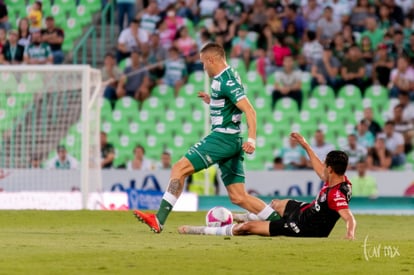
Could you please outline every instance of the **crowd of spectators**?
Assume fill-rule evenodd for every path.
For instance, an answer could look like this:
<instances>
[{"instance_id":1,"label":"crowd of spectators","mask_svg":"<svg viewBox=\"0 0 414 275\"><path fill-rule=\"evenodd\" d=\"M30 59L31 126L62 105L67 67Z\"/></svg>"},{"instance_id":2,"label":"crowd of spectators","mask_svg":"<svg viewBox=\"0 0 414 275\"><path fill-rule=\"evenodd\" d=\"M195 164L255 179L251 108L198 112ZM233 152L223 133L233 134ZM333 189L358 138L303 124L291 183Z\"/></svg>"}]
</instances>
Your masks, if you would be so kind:
<instances>
[{"instance_id":1,"label":"crowd of spectators","mask_svg":"<svg viewBox=\"0 0 414 275\"><path fill-rule=\"evenodd\" d=\"M41 1L35 1L28 11L27 17L22 18L19 20L17 29L12 29L12 24L9 23L7 6L4 1L0 1L0 64L6 65L25 64L62 64L64 60L64 54L62 50L62 46L64 39L64 33L62 29L55 25L55 20L53 16L49 16L43 18Z\"/></svg>"}]
</instances>

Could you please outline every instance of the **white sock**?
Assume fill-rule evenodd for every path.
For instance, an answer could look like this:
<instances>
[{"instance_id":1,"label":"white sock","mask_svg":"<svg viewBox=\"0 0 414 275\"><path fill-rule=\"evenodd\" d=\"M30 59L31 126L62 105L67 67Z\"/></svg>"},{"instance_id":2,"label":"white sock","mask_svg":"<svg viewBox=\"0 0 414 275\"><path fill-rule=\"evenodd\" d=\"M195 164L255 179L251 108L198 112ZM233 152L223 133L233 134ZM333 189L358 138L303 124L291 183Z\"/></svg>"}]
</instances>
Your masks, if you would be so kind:
<instances>
[{"instance_id":1,"label":"white sock","mask_svg":"<svg viewBox=\"0 0 414 275\"><path fill-rule=\"evenodd\" d=\"M232 229L234 225L235 224L231 224L221 227L205 227L204 230L204 234L209 235L214 235L229 236L233 236Z\"/></svg>"},{"instance_id":2,"label":"white sock","mask_svg":"<svg viewBox=\"0 0 414 275\"><path fill-rule=\"evenodd\" d=\"M257 215L260 220L267 220L267 218L271 216L273 212L275 212L273 208L272 208L268 205L266 205L265 208L260 211Z\"/></svg>"},{"instance_id":3,"label":"white sock","mask_svg":"<svg viewBox=\"0 0 414 275\"><path fill-rule=\"evenodd\" d=\"M163 196L162 199L166 201L173 207L176 203L178 199L178 198L174 196L174 195L167 191L166 191Z\"/></svg>"}]
</instances>

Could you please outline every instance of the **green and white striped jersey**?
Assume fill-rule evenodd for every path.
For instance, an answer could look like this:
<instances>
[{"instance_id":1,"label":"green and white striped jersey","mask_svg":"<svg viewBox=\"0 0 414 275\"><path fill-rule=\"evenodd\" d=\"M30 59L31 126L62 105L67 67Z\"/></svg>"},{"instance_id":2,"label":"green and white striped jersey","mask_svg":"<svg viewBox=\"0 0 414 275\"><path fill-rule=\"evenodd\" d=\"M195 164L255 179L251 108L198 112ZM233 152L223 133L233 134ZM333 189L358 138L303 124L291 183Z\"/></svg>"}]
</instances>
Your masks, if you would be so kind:
<instances>
[{"instance_id":1,"label":"green and white striped jersey","mask_svg":"<svg viewBox=\"0 0 414 275\"><path fill-rule=\"evenodd\" d=\"M237 108L235 104L242 99L246 97L244 89L239 76L231 67L227 67L225 70L213 78L211 85L212 92L211 90L210 112L212 128L212 131L230 134L237 134L241 132L240 127L242 111Z\"/></svg>"}]
</instances>

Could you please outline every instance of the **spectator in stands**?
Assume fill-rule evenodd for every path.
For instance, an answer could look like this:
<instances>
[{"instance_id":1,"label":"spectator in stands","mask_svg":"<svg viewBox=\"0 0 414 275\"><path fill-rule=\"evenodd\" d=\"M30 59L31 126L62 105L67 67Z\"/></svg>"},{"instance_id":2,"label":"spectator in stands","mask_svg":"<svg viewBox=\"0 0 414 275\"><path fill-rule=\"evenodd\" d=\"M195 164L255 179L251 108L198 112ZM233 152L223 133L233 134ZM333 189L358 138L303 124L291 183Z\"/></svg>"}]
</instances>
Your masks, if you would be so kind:
<instances>
[{"instance_id":1,"label":"spectator in stands","mask_svg":"<svg viewBox=\"0 0 414 275\"><path fill-rule=\"evenodd\" d=\"M115 159L115 153L114 146L110 143L108 143L107 138L107 136L105 132L101 132L100 135L101 158L101 166L103 169L107 169L112 168L114 159Z\"/></svg>"},{"instance_id":2,"label":"spectator in stands","mask_svg":"<svg viewBox=\"0 0 414 275\"><path fill-rule=\"evenodd\" d=\"M62 29L55 26L55 21L53 16L47 16L46 19L45 24L46 22L46 28L42 30L42 36L43 42L45 42L49 44L52 51L53 57L53 63L56 64L62 64L64 59L64 54L62 50L62 46L64 39L64 33Z\"/></svg>"},{"instance_id":3,"label":"spectator in stands","mask_svg":"<svg viewBox=\"0 0 414 275\"><path fill-rule=\"evenodd\" d=\"M374 120L374 118L373 111L371 107L367 107L364 109L363 116L364 122L368 124L368 130L372 133L374 137L377 137L377 134L381 132L382 132L382 128L377 121Z\"/></svg>"},{"instance_id":4,"label":"spectator in stands","mask_svg":"<svg viewBox=\"0 0 414 275\"><path fill-rule=\"evenodd\" d=\"M403 112L402 116L404 121L408 121L414 123L414 103L410 101L408 93L404 92L401 92L398 97L399 100L398 104L402 106L403 108ZM390 118L393 119L393 117Z\"/></svg>"},{"instance_id":5,"label":"spectator in stands","mask_svg":"<svg viewBox=\"0 0 414 275\"><path fill-rule=\"evenodd\" d=\"M283 67L285 57L293 55L292 54L290 49L286 44L284 38L282 35L278 35L278 36L273 38L273 43L274 43L269 54L272 58L270 59L272 60L271 65L275 65L275 68L269 69L267 70L267 74L273 73L275 69L278 70L282 69Z\"/></svg>"},{"instance_id":6,"label":"spectator in stands","mask_svg":"<svg viewBox=\"0 0 414 275\"><path fill-rule=\"evenodd\" d=\"M348 49L353 45L356 43L356 38L353 31L352 30L352 26L349 24L344 24L343 26L342 33L339 33L339 35L343 36L344 45L346 49Z\"/></svg>"},{"instance_id":7,"label":"spectator in stands","mask_svg":"<svg viewBox=\"0 0 414 275\"><path fill-rule=\"evenodd\" d=\"M30 21L30 32L40 31L42 27L42 2L40 1L35 1L32 5L30 9L28 17L29 17Z\"/></svg>"},{"instance_id":8,"label":"spectator in stands","mask_svg":"<svg viewBox=\"0 0 414 275\"><path fill-rule=\"evenodd\" d=\"M265 2L265 0L255 0L253 6L252 6L248 16L248 24L251 30L256 32L258 33L262 32L263 28L265 27L267 23L267 19L266 12L267 6Z\"/></svg>"},{"instance_id":9,"label":"spectator in stands","mask_svg":"<svg viewBox=\"0 0 414 275\"><path fill-rule=\"evenodd\" d=\"M388 170L391 168L392 158L391 152L386 148L385 143L385 139L382 137L377 137L375 141L374 147L369 149L368 152L367 159L367 163L368 169L377 171Z\"/></svg>"},{"instance_id":10,"label":"spectator in stands","mask_svg":"<svg viewBox=\"0 0 414 275\"><path fill-rule=\"evenodd\" d=\"M301 71L294 68L294 61L292 56L285 56L283 62L283 71L280 72L274 84L274 89L272 95L272 104L271 106L273 111L277 101L283 97L289 97L293 99L297 102L299 109L301 108L302 100L303 95L302 94L301 87L302 75Z\"/></svg>"},{"instance_id":11,"label":"spectator in stands","mask_svg":"<svg viewBox=\"0 0 414 275\"><path fill-rule=\"evenodd\" d=\"M164 75L164 68L163 64L167 58L167 54L168 54L167 50L165 49L160 41L160 38L159 33L155 32L150 35L149 41L149 45L148 62L152 67L149 72L150 73L151 83L154 83Z\"/></svg>"},{"instance_id":12,"label":"spectator in stands","mask_svg":"<svg viewBox=\"0 0 414 275\"><path fill-rule=\"evenodd\" d=\"M383 138L385 141L385 145L387 149L391 152L392 159L392 163L391 166L393 167L397 167L402 165L405 164L406 157L404 153L404 138L402 134L395 131L395 124L394 122L390 120L386 122L384 126L383 133L378 134L378 137Z\"/></svg>"},{"instance_id":13,"label":"spectator in stands","mask_svg":"<svg viewBox=\"0 0 414 275\"><path fill-rule=\"evenodd\" d=\"M401 8L405 16L409 16L410 12L412 12L414 7L414 2L407 0L395 0L395 4Z\"/></svg>"},{"instance_id":14,"label":"spectator in stands","mask_svg":"<svg viewBox=\"0 0 414 275\"><path fill-rule=\"evenodd\" d=\"M333 56L337 58L340 63L342 63L345 58L345 55L347 51L347 48L344 42L344 38L342 34L343 33L339 33L334 36L334 38L333 43L331 43L333 50Z\"/></svg>"},{"instance_id":15,"label":"spectator in stands","mask_svg":"<svg viewBox=\"0 0 414 275\"><path fill-rule=\"evenodd\" d=\"M176 11L174 5L170 5L167 9L166 12L166 16L164 19L165 23L166 21L167 28L171 30L172 34L173 32L176 37L178 32L185 24L184 19L176 14Z\"/></svg>"},{"instance_id":16,"label":"spectator in stands","mask_svg":"<svg viewBox=\"0 0 414 275\"><path fill-rule=\"evenodd\" d=\"M228 0L226 1L221 1L219 7L223 9L226 13L227 18L228 18L233 22L237 25L236 26L246 23L248 16L247 12L245 10L244 6L242 2L237 0Z\"/></svg>"},{"instance_id":17,"label":"spectator in stands","mask_svg":"<svg viewBox=\"0 0 414 275\"><path fill-rule=\"evenodd\" d=\"M319 5L317 0L308 0L306 5L302 7L302 10L304 18L307 24L307 29L313 31L317 32L317 23L321 17L323 13L323 9L321 5L320 4Z\"/></svg>"},{"instance_id":18,"label":"spectator in stands","mask_svg":"<svg viewBox=\"0 0 414 275\"><path fill-rule=\"evenodd\" d=\"M0 51L2 50L7 41L7 34L5 29L0 29Z\"/></svg>"},{"instance_id":19,"label":"spectator in stands","mask_svg":"<svg viewBox=\"0 0 414 275\"><path fill-rule=\"evenodd\" d=\"M383 0L383 4L387 5L390 11L390 15L392 19L393 20L394 20L401 26L402 26L404 22L404 15L403 11L401 7L395 4L395 0Z\"/></svg>"},{"instance_id":20,"label":"spectator in stands","mask_svg":"<svg viewBox=\"0 0 414 275\"><path fill-rule=\"evenodd\" d=\"M414 32L412 32L409 39L409 43L406 44L404 51L404 55L405 55L410 59L410 63L413 64L414 64Z\"/></svg>"},{"instance_id":21,"label":"spectator in stands","mask_svg":"<svg viewBox=\"0 0 414 275\"><path fill-rule=\"evenodd\" d=\"M118 17L118 24L119 30L121 33L124 29L124 23L125 17L126 15L128 22L129 27L134 18L135 10L135 6L136 0L117 0L116 2L116 6Z\"/></svg>"},{"instance_id":22,"label":"spectator in stands","mask_svg":"<svg viewBox=\"0 0 414 275\"><path fill-rule=\"evenodd\" d=\"M3 64L20 64L23 62L24 52L24 48L23 46L18 44L18 34L16 30L10 30L9 33L9 38L7 42L2 49L2 51L0 57L0 63Z\"/></svg>"},{"instance_id":23,"label":"spectator in stands","mask_svg":"<svg viewBox=\"0 0 414 275\"><path fill-rule=\"evenodd\" d=\"M9 22L8 13L7 5L4 2L4 0L1 0L0 3L0 29L5 29L7 32L11 27L11 26Z\"/></svg>"},{"instance_id":24,"label":"spectator in stands","mask_svg":"<svg viewBox=\"0 0 414 275\"><path fill-rule=\"evenodd\" d=\"M311 91L318 85L327 85L331 87L336 91L339 87L340 81L338 78L339 70L341 64L337 58L333 54L331 46L325 46L323 51L322 58L313 64L311 68L311 73L312 77L311 84Z\"/></svg>"},{"instance_id":25,"label":"spectator in stands","mask_svg":"<svg viewBox=\"0 0 414 275\"><path fill-rule=\"evenodd\" d=\"M305 168L307 163L306 156L307 156L305 150L298 144L296 140L289 138L289 144L281 149L279 157L283 158L283 163L285 170L294 170L301 169Z\"/></svg>"},{"instance_id":26,"label":"spectator in stands","mask_svg":"<svg viewBox=\"0 0 414 275\"><path fill-rule=\"evenodd\" d=\"M277 171L282 170L286 169L285 168L285 166L284 166L282 157L278 156L273 159L273 164L271 170Z\"/></svg>"},{"instance_id":27,"label":"spectator in stands","mask_svg":"<svg viewBox=\"0 0 414 275\"><path fill-rule=\"evenodd\" d=\"M323 52L323 47L316 38L316 33L313 31L307 31L305 37L306 39L303 45L302 53L304 56L306 60L307 68L310 68L317 63L317 62L322 60Z\"/></svg>"},{"instance_id":28,"label":"spectator in stands","mask_svg":"<svg viewBox=\"0 0 414 275\"><path fill-rule=\"evenodd\" d=\"M159 35L160 39L160 43L162 47L166 50L168 50L173 44L173 42L175 38L175 32L168 28L165 20L161 20L157 25L157 32Z\"/></svg>"},{"instance_id":29,"label":"spectator in stands","mask_svg":"<svg viewBox=\"0 0 414 275\"><path fill-rule=\"evenodd\" d=\"M116 66L116 62L115 57L112 53L107 53L104 58L104 65L101 69L101 73L102 81L106 82L110 81L104 89L104 96L111 104L112 108L114 108L115 102L117 99L116 89L118 82L122 76L122 71Z\"/></svg>"},{"instance_id":30,"label":"spectator in stands","mask_svg":"<svg viewBox=\"0 0 414 275\"><path fill-rule=\"evenodd\" d=\"M394 67L395 62L394 62L393 58L388 55L387 49L387 45L386 45L382 43L378 45L378 48L374 58L372 77L373 79L373 83L376 84L383 85L381 86L387 87L390 80L390 75L391 71Z\"/></svg>"},{"instance_id":31,"label":"spectator in stands","mask_svg":"<svg viewBox=\"0 0 414 275\"><path fill-rule=\"evenodd\" d=\"M168 53L168 58L165 62L164 66L165 68L165 72L163 78L158 82L161 83L166 84L174 89L175 95L177 98L180 88L185 84L188 75L185 61L180 56L180 51L175 47L171 47Z\"/></svg>"},{"instance_id":32,"label":"spectator in stands","mask_svg":"<svg viewBox=\"0 0 414 275\"><path fill-rule=\"evenodd\" d=\"M306 22L304 18L298 12L298 6L295 4L288 4L285 11L285 16L282 21L284 30L288 29L287 28L288 23L293 22L295 25L297 33L298 38L302 38L307 26L306 27Z\"/></svg>"},{"instance_id":33,"label":"spectator in stands","mask_svg":"<svg viewBox=\"0 0 414 275\"><path fill-rule=\"evenodd\" d=\"M328 6L332 7L333 13L333 19L337 21L342 23L340 24L346 24L344 23L349 22L349 18L351 13L351 5L355 4L355 0L353 4L351 1L331 0L330 0Z\"/></svg>"},{"instance_id":34,"label":"spectator in stands","mask_svg":"<svg viewBox=\"0 0 414 275\"><path fill-rule=\"evenodd\" d=\"M179 29L176 38L173 44L179 51L181 55L185 58L189 57L192 54L198 51L197 48L197 44L194 38L193 38L189 35L187 27L184 26Z\"/></svg>"},{"instance_id":35,"label":"spectator in stands","mask_svg":"<svg viewBox=\"0 0 414 275\"><path fill-rule=\"evenodd\" d=\"M409 60L404 56L400 56L397 61L397 67L391 71L390 82L388 86L390 89L390 97L398 97L398 93L404 92L408 93L411 99L414 99L414 93L412 92L414 89L414 70L409 64Z\"/></svg>"},{"instance_id":36,"label":"spectator in stands","mask_svg":"<svg viewBox=\"0 0 414 275\"><path fill-rule=\"evenodd\" d=\"M298 65L299 64L303 64L304 67L306 62L304 59L299 53L301 52L302 48L302 38L298 38L295 23L291 22L287 24L284 40L284 43L288 46L291 52L291 55L297 58Z\"/></svg>"},{"instance_id":37,"label":"spectator in stands","mask_svg":"<svg viewBox=\"0 0 414 275\"><path fill-rule=\"evenodd\" d=\"M387 5L382 4L379 8L378 29L384 32L384 33L388 31L388 30L392 30L399 25L390 17L390 11Z\"/></svg>"},{"instance_id":38,"label":"spectator in stands","mask_svg":"<svg viewBox=\"0 0 414 275\"><path fill-rule=\"evenodd\" d=\"M118 63L125 58L130 57L132 48L136 48L140 49L143 44L148 42L148 33L144 30L139 28L139 20L133 19L130 24L128 28L124 29L121 33L118 39L117 52L117 61Z\"/></svg>"},{"instance_id":39,"label":"spectator in stands","mask_svg":"<svg viewBox=\"0 0 414 275\"><path fill-rule=\"evenodd\" d=\"M130 162L129 160L126 166L128 171L129 170L136 170L149 171L153 169L152 164L150 160L146 158L145 157L145 148L141 145L137 145L134 149L133 154L134 152L134 157Z\"/></svg>"},{"instance_id":40,"label":"spectator in stands","mask_svg":"<svg viewBox=\"0 0 414 275\"><path fill-rule=\"evenodd\" d=\"M177 14L179 17L186 18L196 24L199 22L199 13L198 0L180 0L176 5Z\"/></svg>"},{"instance_id":41,"label":"spectator in stands","mask_svg":"<svg viewBox=\"0 0 414 275\"><path fill-rule=\"evenodd\" d=\"M366 27L365 20L369 17L374 15L375 11L374 7L369 3L369 0L357 0L357 1L356 5L352 8L352 11L350 15L350 23L354 32L362 32L364 31Z\"/></svg>"},{"instance_id":42,"label":"spectator in stands","mask_svg":"<svg viewBox=\"0 0 414 275\"><path fill-rule=\"evenodd\" d=\"M30 28L30 24L28 18L21 18L18 25L18 33L19 37L18 44L24 46L22 47L27 47L30 43L31 39Z\"/></svg>"},{"instance_id":43,"label":"spectator in stands","mask_svg":"<svg viewBox=\"0 0 414 275\"><path fill-rule=\"evenodd\" d=\"M29 168L34 169L44 168L42 166L41 157L38 155L37 154L33 154L30 159L30 161Z\"/></svg>"},{"instance_id":44,"label":"spectator in stands","mask_svg":"<svg viewBox=\"0 0 414 275\"><path fill-rule=\"evenodd\" d=\"M171 154L167 151L163 151L165 152L162 152L160 160L155 166L156 170L170 170L172 167L171 158Z\"/></svg>"},{"instance_id":45,"label":"spectator in stands","mask_svg":"<svg viewBox=\"0 0 414 275\"><path fill-rule=\"evenodd\" d=\"M349 179L352 183L352 195L355 196L362 196L372 198L376 198L378 195L378 191L377 187L376 180L373 176L367 175L367 163L364 159L360 159L356 165L357 175L354 176Z\"/></svg>"},{"instance_id":46,"label":"spectator in stands","mask_svg":"<svg viewBox=\"0 0 414 275\"><path fill-rule=\"evenodd\" d=\"M373 147L375 139L374 135L369 131L369 126L370 122L364 119L363 119L357 124L356 129L356 131L355 136L356 134L358 144L368 149L372 147Z\"/></svg>"},{"instance_id":47,"label":"spectator in stands","mask_svg":"<svg viewBox=\"0 0 414 275\"><path fill-rule=\"evenodd\" d=\"M398 56L402 56L404 52L404 36L402 30L398 29L394 31L392 38L392 53L393 57L397 58Z\"/></svg>"},{"instance_id":48,"label":"spectator in stands","mask_svg":"<svg viewBox=\"0 0 414 275\"><path fill-rule=\"evenodd\" d=\"M402 134L404 138L404 151L405 153L409 153L412 149L412 140L414 137L414 126L411 120L406 120L404 119L403 114L404 106L400 104L398 104L394 107L393 112L393 120L395 127L395 132Z\"/></svg>"},{"instance_id":49,"label":"spectator in stands","mask_svg":"<svg viewBox=\"0 0 414 275\"><path fill-rule=\"evenodd\" d=\"M318 20L316 27L318 40L322 42L323 45L327 45L333 41L335 34L336 34L340 31L342 26L340 21L334 19L333 14L332 7L328 6L324 8L323 16Z\"/></svg>"},{"instance_id":50,"label":"spectator in stands","mask_svg":"<svg viewBox=\"0 0 414 275\"><path fill-rule=\"evenodd\" d=\"M68 153L65 146L60 144L57 148L57 155L48 162L46 166L49 169L60 169L64 170L69 169L77 169L78 167L78 162L74 157L69 154Z\"/></svg>"},{"instance_id":51,"label":"spectator in stands","mask_svg":"<svg viewBox=\"0 0 414 275\"><path fill-rule=\"evenodd\" d=\"M365 87L364 79L366 71L365 66L365 62L361 57L361 53L357 45L354 45L349 48L348 53L342 63L341 74L342 79L344 84L346 85L350 84L359 87L363 91Z\"/></svg>"},{"instance_id":52,"label":"spectator in stands","mask_svg":"<svg viewBox=\"0 0 414 275\"><path fill-rule=\"evenodd\" d=\"M150 0L148 6L140 12L137 14L136 19L140 21L140 28L147 31L149 35L155 32L156 31L156 27L161 18L159 14L158 5L156 0Z\"/></svg>"},{"instance_id":53,"label":"spectator in stands","mask_svg":"<svg viewBox=\"0 0 414 275\"><path fill-rule=\"evenodd\" d=\"M326 142L325 139L325 135L323 131L319 129L315 131L314 136L311 147L320 160L324 161L326 157L326 156L330 151L335 150L335 146L332 144ZM308 167L311 167L311 164L309 160L308 163Z\"/></svg>"},{"instance_id":54,"label":"spectator in stands","mask_svg":"<svg viewBox=\"0 0 414 275\"><path fill-rule=\"evenodd\" d=\"M149 74L146 68L141 65L139 50L135 49L131 53L131 65L124 69L124 75L120 79L118 83L116 92L118 98L125 96L129 96L134 98L141 102L145 100L149 95L149 89L150 81Z\"/></svg>"},{"instance_id":55,"label":"spectator in stands","mask_svg":"<svg viewBox=\"0 0 414 275\"><path fill-rule=\"evenodd\" d=\"M26 48L24 54L24 62L27 64L52 64L53 62L53 56L50 47L47 43L42 42L42 38L41 35L40 30L36 31L32 32L31 42Z\"/></svg>"},{"instance_id":56,"label":"spectator in stands","mask_svg":"<svg viewBox=\"0 0 414 275\"><path fill-rule=\"evenodd\" d=\"M348 170L355 170L357 164L360 159L365 159L367 155L367 148L364 147L358 144L356 134L352 133L348 135L348 143L344 146L343 151L347 154L349 159L348 164Z\"/></svg>"},{"instance_id":57,"label":"spectator in stands","mask_svg":"<svg viewBox=\"0 0 414 275\"><path fill-rule=\"evenodd\" d=\"M223 36L224 40L224 43L223 45L227 51L231 48L231 42L235 34L235 27L236 27L235 23L226 17L226 13L224 9L220 8L219 8L214 12L213 23L211 25L208 30L211 35L214 36Z\"/></svg>"},{"instance_id":58,"label":"spectator in stands","mask_svg":"<svg viewBox=\"0 0 414 275\"><path fill-rule=\"evenodd\" d=\"M368 78L372 78L372 72L373 62L374 52L370 38L367 36L363 36L360 44L361 56L365 63L365 72L366 70L365 77Z\"/></svg>"},{"instance_id":59,"label":"spectator in stands","mask_svg":"<svg viewBox=\"0 0 414 275\"><path fill-rule=\"evenodd\" d=\"M214 14L217 9L218 8L221 1L219 0L200 0L199 3L200 16L203 18L210 17L214 16Z\"/></svg>"},{"instance_id":60,"label":"spectator in stands","mask_svg":"<svg viewBox=\"0 0 414 275\"><path fill-rule=\"evenodd\" d=\"M231 58L239 58L243 59L246 68L249 68L251 59L252 58L252 54L255 49L255 45L254 44L247 35L248 33L248 26L245 24L241 24L243 25L240 25L237 32L237 36L235 36L232 40L232 49L230 55Z\"/></svg>"}]
</instances>

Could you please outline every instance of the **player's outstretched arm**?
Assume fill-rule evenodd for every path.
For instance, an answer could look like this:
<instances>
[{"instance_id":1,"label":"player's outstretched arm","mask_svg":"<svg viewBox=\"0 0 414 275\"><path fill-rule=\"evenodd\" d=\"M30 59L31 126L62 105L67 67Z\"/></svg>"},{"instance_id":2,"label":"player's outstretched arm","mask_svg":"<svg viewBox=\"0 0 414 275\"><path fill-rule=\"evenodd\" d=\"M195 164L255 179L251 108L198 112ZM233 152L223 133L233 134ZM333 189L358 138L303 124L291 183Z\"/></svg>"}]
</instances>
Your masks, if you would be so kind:
<instances>
[{"instance_id":1,"label":"player's outstretched arm","mask_svg":"<svg viewBox=\"0 0 414 275\"><path fill-rule=\"evenodd\" d=\"M338 212L342 218L346 222L347 232L345 239L354 240L355 238L356 221L352 213L349 209L342 209L338 211Z\"/></svg>"},{"instance_id":2,"label":"player's outstretched arm","mask_svg":"<svg viewBox=\"0 0 414 275\"><path fill-rule=\"evenodd\" d=\"M324 165L322 162L315 153L304 137L299 133L293 132L295 133L291 133L291 138L295 140L304 148L308 155L313 169L317 174L323 181L326 181L324 173Z\"/></svg>"},{"instance_id":3,"label":"player's outstretched arm","mask_svg":"<svg viewBox=\"0 0 414 275\"><path fill-rule=\"evenodd\" d=\"M242 146L243 149L246 153L251 154L255 151L256 141L256 112L247 97L244 97L244 98L237 102L236 105L238 109L245 113L248 129L248 140Z\"/></svg>"}]
</instances>

